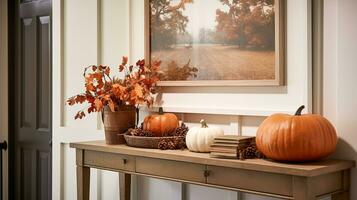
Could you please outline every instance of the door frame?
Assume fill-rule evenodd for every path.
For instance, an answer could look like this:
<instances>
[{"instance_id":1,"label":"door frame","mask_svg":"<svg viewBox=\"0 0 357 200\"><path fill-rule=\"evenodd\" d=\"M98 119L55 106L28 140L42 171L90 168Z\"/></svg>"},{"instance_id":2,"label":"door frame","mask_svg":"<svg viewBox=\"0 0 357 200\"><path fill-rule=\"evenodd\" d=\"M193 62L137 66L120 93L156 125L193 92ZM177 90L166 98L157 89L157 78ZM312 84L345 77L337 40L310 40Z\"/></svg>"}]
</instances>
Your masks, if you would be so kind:
<instances>
[{"instance_id":1,"label":"door frame","mask_svg":"<svg viewBox=\"0 0 357 200\"><path fill-rule=\"evenodd\" d=\"M6 48L0 48L0 89L1 93L0 98L0 111L1 115L0 120L0 142L9 141L8 128L9 128L8 123L9 122L8 117L8 110L9 106L8 97L8 75L9 63L8 41L9 37L8 30L8 0L0 0L0 26L2 31L0 33L0 42L1 46ZM2 183L3 191L3 199L5 200L9 199L9 183L8 185L9 178L8 173L9 175L9 151L7 150L2 152L3 156L3 172L2 170L3 178L3 185Z\"/></svg>"},{"instance_id":2,"label":"door frame","mask_svg":"<svg viewBox=\"0 0 357 200\"><path fill-rule=\"evenodd\" d=\"M311 38L312 42L311 47L312 45L312 105L312 113L317 114L323 115L323 86L324 58L324 0L312 0L312 22L311 27L312 25L312 34Z\"/></svg>"},{"instance_id":3,"label":"door frame","mask_svg":"<svg viewBox=\"0 0 357 200\"><path fill-rule=\"evenodd\" d=\"M14 98L14 88L12 80L14 79L15 71L14 67L13 67L16 63L16 42L17 34L16 36L17 23L16 23L18 19L17 14L16 6L18 6L18 0L1 0L6 1L7 5L6 10L7 8L7 33L8 35L6 52L7 50L7 65L6 69L7 71L6 76L7 104L7 113L2 112L5 117L6 114L7 124L7 132L4 134L7 134L8 147L7 154L7 166L3 168L7 168L7 177L3 179L7 182L7 189L4 193L4 200L10 199L14 199L14 179L10 178L14 171L14 164L11 158L14 158L14 147L13 143L14 139L14 134L9 134L14 131L14 119L14 112L10 112L14 109L14 101L12 101ZM5 76L5 73L0 75Z\"/></svg>"}]
</instances>

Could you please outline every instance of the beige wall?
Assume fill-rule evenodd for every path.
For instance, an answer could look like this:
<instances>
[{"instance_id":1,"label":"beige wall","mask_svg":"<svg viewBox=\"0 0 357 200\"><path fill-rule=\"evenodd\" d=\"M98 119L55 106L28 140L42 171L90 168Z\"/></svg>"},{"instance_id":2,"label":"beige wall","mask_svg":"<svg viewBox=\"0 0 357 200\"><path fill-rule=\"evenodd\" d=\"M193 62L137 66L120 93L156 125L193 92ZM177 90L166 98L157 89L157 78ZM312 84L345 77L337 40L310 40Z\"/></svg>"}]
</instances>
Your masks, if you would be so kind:
<instances>
[{"instance_id":1,"label":"beige wall","mask_svg":"<svg viewBox=\"0 0 357 200\"><path fill-rule=\"evenodd\" d=\"M357 1L353 0L325 0L325 53L324 92L324 114L333 122L337 129L340 140L336 154L334 156L338 158L357 160L357 88L357 57L357 25L356 21L357 17ZM352 172L351 199L357 199L357 170L353 168Z\"/></svg>"}]
</instances>

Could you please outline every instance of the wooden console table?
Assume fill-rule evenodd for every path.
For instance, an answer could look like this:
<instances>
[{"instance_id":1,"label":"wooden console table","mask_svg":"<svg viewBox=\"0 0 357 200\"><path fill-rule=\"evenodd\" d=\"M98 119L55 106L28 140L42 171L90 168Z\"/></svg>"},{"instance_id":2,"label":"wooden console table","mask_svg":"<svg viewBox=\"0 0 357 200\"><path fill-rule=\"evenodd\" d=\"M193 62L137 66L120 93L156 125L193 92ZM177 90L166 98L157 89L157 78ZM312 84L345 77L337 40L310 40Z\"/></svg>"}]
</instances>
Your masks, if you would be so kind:
<instances>
[{"instance_id":1,"label":"wooden console table","mask_svg":"<svg viewBox=\"0 0 357 200\"><path fill-rule=\"evenodd\" d=\"M164 151L160 150L135 148L124 145L106 145L104 141L94 141L90 142L72 143L69 145L76 150L77 178L77 194L78 200L89 200L90 168L95 168L119 172L120 188L120 200L130 200L130 183L132 174L184 182L206 186L275 197L283 199L310 200L327 195L332 195L334 200L338 199L349 200L350 174L350 168L355 166L355 161L331 160L326 160L312 163L298 164L290 164L278 163L266 160L258 159L239 160L219 159L210 158L208 154L196 153L190 152L186 150L168 150Z\"/></svg>"}]
</instances>

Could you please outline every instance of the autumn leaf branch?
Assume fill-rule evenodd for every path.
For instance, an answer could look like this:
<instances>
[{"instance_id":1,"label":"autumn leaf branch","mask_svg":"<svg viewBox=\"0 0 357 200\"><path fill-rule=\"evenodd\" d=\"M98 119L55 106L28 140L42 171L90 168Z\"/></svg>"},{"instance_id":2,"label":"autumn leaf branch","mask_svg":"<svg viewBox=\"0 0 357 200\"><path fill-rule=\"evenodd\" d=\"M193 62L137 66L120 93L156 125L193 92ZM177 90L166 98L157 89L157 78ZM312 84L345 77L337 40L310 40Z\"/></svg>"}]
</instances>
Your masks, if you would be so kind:
<instances>
[{"instance_id":1,"label":"autumn leaf branch","mask_svg":"<svg viewBox=\"0 0 357 200\"><path fill-rule=\"evenodd\" d=\"M123 79L119 79L110 76L111 70L109 66L98 65L100 66L93 65L86 67L83 74L85 82L84 84L86 92L78 94L67 99L67 103L71 106L78 104L87 103L89 106L77 112L74 119L81 119L86 116L86 112L89 114L93 112L100 112L107 105L113 113L114 112L123 106L133 106L137 107L142 104L149 106L151 106L154 100L153 95L155 92L156 83L159 81L161 61L155 61L150 64L146 64L144 60L138 60L135 66L132 65L128 66L128 57L123 57L121 63L118 68L119 72L123 72L125 75Z\"/></svg>"}]
</instances>

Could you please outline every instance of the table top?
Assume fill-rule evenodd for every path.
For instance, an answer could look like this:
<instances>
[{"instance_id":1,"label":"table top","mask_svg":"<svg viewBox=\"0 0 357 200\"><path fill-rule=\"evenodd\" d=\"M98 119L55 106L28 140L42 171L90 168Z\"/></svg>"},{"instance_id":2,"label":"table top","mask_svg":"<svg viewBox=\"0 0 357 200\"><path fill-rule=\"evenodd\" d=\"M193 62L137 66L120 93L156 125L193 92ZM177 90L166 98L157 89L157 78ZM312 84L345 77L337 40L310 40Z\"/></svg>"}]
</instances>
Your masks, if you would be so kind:
<instances>
[{"instance_id":1,"label":"table top","mask_svg":"<svg viewBox=\"0 0 357 200\"><path fill-rule=\"evenodd\" d=\"M169 150L149 149L130 147L126 145L109 145L105 144L105 141L91 141L87 142L71 143L70 147L78 149L97 151L110 153L114 153L135 156L163 159L175 161L187 162L201 164L235 168L258 171L290 175L310 177L348 169L355 167L355 161L347 160L326 159L314 162L304 163L282 163L264 159L247 159L245 160L210 158L209 153L199 153L191 152L187 149L183 150Z\"/></svg>"}]
</instances>

